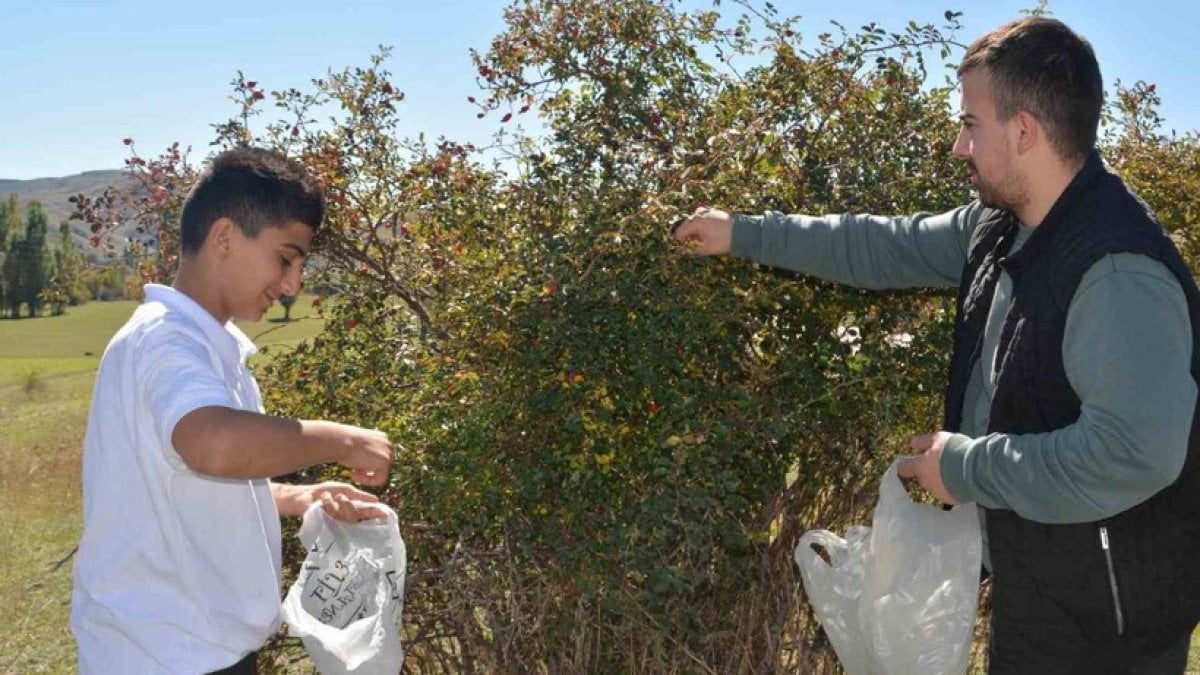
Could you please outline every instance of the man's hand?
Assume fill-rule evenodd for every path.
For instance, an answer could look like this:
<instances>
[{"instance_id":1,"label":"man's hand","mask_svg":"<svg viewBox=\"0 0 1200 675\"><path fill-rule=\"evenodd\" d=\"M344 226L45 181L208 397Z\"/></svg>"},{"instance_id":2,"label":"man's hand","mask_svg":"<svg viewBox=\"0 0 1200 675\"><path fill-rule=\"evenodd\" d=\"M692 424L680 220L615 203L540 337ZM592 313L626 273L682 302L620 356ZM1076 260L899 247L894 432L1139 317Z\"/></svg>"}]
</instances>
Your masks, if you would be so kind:
<instances>
[{"instance_id":1,"label":"man's hand","mask_svg":"<svg viewBox=\"0 0 1200 675\"><path fill-rule=\"evenodd\" d=\"M729 254L731 248L732 232L732 219L729 213L717 209L701 208L673 228L673 233L677 240L685 244L694 242L693 247L688 250L688 254L708 256Z\"/></svg>"},{"instance_id":2,"label":"man's hand","mask_svg":"<svg viewBox=\"0 0 1200 675\"><path fill-rule=\"evenodd\" d=\"M326 513L335 518L347 522L356 522L361 520L384 517L384 511L377 506L379 500L376 496L344 483L330 481L312 485L289 485L272 483L271 487L279 513L286 516L302 516L312 503L321 503Z\"/></svg>"},{"instance_id":3,"label":"man's hand","mask_svg":"<svg viewBox=\"0 0 1200 675\"><path fill-rule=\"evenodd\" d=\"M915 479L920 486L944 504L953 505L958 503L944 485L940 470L940 460L943 448L952 434L944 431L916 436L911 440L911 447L921 453L897 465L898 476L903 479Z\"/></svg>"}]
</instances>

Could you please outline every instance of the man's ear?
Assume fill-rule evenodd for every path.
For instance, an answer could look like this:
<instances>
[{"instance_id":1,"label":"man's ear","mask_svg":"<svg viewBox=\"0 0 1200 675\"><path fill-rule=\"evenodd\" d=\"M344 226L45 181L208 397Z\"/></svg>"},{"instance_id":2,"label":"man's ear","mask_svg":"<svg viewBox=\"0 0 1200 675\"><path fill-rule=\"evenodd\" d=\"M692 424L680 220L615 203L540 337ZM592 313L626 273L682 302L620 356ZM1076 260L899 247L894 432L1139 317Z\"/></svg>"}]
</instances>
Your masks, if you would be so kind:
<instances>
[{"instance_id":1,"label":"man's ear","mask_svg":"<svg viewBox=\"0 0 1200 675\"><path fill-rule=\"evenodd\" d=\"M1014 117L1014 130L1017 135L1016 142L1016 149L1018 154L1026 154L1040 142L1045 139L1044 131L1036 117L1027 111L1021 110Z\"/></svg>"},{"instance_id":2,"label":"man's ear","mask_svg":"<svg viewBox=\"0 0 1200 675\"><path fill-rule=\"evenodd\" d=\"M210 228L207 236L206 243L217 256L222 259L227 257L232 253L234 237L237 233L237 226L232 220L226 217L222 217L214 221Z\"/></svg>"}]
</instances>

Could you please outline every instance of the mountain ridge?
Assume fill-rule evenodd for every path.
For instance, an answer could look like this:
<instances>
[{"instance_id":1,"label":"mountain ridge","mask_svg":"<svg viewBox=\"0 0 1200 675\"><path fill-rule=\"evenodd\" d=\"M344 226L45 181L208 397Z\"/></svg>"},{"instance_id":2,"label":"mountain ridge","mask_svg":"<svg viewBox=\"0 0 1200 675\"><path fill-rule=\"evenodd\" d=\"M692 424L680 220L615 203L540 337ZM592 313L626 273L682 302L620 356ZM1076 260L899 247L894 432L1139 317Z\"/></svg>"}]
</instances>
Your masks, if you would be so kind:
<instances>
[{"instance_id":1,"label":"mountain ridge","mask_svg":"<svg viewBox=\"0 0 1200 675\"><path fill-rule=\"evenodd\" d=\"M120 169L98 169L65 176L25 179L10 179L0 178L0 199L7 199L10 194L16 194L21 203L22 215L26 204L36 200L46 208L49 216L48 239L51 244L56 244L59 238L59 225L64 222L68 223L75 238L77 247L96 258L108 258L111 252L94 249L91 245L89 226L81 220L70 220L70 215L76 211L69 198L81 194L91 197L99 196L108 187L130 187L133 181ZM117 228L119 233L128 226Z\"/></svg>"}]
</instances>

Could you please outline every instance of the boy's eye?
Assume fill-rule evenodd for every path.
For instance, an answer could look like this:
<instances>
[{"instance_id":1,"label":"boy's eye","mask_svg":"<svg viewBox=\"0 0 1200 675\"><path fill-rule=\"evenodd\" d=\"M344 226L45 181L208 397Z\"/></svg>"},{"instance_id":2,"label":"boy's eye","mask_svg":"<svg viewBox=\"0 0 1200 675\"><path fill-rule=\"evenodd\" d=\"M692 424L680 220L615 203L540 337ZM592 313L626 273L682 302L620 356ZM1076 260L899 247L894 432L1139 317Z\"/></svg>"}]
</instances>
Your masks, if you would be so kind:
<instances>
[{"instance_id":1,"label":"boy's eye","mask_svg":"<svg viewBox=\"0 0 1200 675\"><path fill-rule=\"evenodd\" d=\"M285 257L280 256L280 260L281 264L285 269L291 265L291 261Z\"/></svg>"}]
</instances>

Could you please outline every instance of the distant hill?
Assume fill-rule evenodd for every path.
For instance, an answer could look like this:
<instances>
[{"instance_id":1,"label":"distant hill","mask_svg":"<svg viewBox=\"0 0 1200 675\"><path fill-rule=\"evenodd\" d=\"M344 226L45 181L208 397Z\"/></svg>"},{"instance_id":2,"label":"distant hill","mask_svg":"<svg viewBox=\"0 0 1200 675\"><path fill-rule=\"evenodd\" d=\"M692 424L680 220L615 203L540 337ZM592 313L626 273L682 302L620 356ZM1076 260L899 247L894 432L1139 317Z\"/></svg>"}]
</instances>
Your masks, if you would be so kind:
<instances>
[{"instance_id":1,"label":"distant hill","mask_svg":"<svg viewBox=\"0 0 1200 675\"><path fill-rule=\"evenodd\" d=\"M67 220L74 211L74 206L67 200L71 197L80 194L95 196L103 192L106 187L116 185L128 185L131 181L119 170L95 170L69 176L41 178L26 180L0 179L0 199L7 199L9 194L16 194L23 204L35 200L41 202L48 212L50 224L48 238L56 244L58 237L58 225ZM80 220L69 221L73 232L77 235L76 242L81 249L90 250L88 226Z\"/></svg>"}]
</instances>

